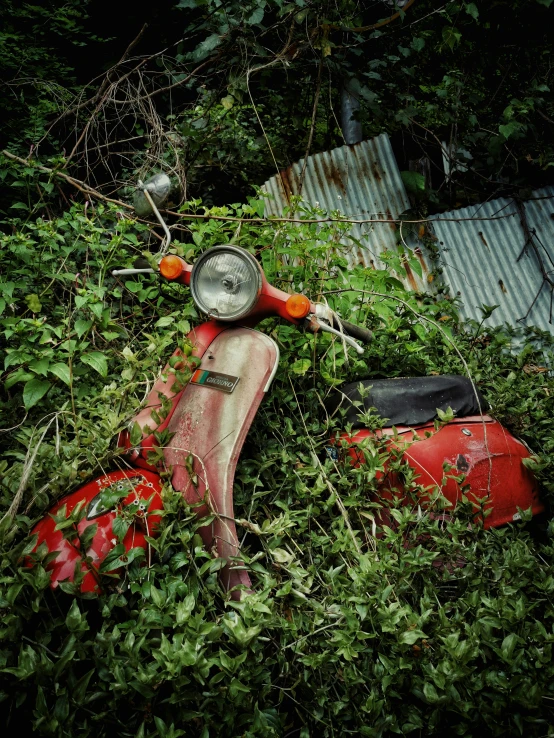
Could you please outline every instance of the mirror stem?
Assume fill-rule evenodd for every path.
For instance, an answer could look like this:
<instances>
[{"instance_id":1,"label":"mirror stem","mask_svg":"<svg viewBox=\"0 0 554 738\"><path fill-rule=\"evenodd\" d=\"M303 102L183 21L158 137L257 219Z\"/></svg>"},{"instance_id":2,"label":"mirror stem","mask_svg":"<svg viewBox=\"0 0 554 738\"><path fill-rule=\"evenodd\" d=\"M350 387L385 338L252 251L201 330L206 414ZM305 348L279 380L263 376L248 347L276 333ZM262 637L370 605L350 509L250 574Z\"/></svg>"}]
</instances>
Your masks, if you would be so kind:
<instances>
[{"instance_id":1,"label":"mirror stem","mask_svg":"<svg viewBox=\"0 0 554 738\"><path fill-rule=\"evenodd\" d=\"M169 230L149 192L148 189L144 188L143 192L159 222L162 226L164 230L166 238L165 242L162 246L160 251L161 257L165 255L168 249L171 242L171 235Z\"/></svg>"}]
</instances>

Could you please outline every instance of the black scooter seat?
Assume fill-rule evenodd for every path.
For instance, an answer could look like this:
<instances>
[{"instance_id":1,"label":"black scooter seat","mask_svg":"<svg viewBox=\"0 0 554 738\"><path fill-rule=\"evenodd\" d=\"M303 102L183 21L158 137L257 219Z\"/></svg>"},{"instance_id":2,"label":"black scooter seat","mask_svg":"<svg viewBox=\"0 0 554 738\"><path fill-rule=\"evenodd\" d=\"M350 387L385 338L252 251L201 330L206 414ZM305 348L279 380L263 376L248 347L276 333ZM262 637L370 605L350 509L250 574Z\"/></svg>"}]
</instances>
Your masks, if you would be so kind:
<instances>
[{"instance_id":1,"label":"black scooter seat","mask_svg":"<svg viewBox=\"0 0 554 738\"><path fill-rule=\"evenodd\" d=\"M434 420L437 416L437 408L444 411L451 407L456 417L477 415L489 407L480 392L476 390L468 378L453 375L383 379L368 379L344 385L330 397L326 405L329 415L334 414L340 406L346 410L346 421L354 428L364 428L364 424L360 419L359 414L373 407L385 421L385 427L404 425L418 425ZM360 384L371 392L362 399L359 390ZM354 403L360 403L357 407Z\"/></svg>"}]
</instances>

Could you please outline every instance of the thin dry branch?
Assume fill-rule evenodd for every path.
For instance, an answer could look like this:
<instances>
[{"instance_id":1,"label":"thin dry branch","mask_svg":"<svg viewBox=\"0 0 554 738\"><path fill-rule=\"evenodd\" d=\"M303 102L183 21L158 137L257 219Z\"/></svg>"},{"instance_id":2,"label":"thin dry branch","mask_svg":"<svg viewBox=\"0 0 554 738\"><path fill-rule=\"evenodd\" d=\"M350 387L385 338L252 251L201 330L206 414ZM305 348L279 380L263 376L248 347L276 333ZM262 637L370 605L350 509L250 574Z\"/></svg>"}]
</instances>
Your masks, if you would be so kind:
<instances>
[{"instance_id":1,"label":"thin dry branch","mask_svg":"<svg viewBox=\"0 0 554 738\"><path fill-rule=\"evenodd\" d=\"M150 93L147 97L151 98L157 95L183 85L189 81L199 73L203 69L207 66L219 60L223 55L226 49L222 49L216 56L208 59L197 67L185 78L162 88L159 88Z\"/></svg>"},{"instance_id":2,"label":"thin dry branch","mask_svg":"<svg viewBox=\"0 0 554 738\"><path fill-rule=\"evenodd\" d=\"M70 176L63 172L58 171L41 165L35 164L31 161L19 157L4 149L1 153L6 157L26 166L33 166L39 171L63 179L86 195L112 203L129 210L134 209L130 205L119 200L107 197L103 195L96 190L85 183Z\"/></svg>"},{"instance_id":3,"label":"thin dry branch","mask_svg":"<svg viewBox=\"0 0 554 738\"><path fill-rule=\"evenodd\" d=\"M208 219L237 222L256 223L262 223L266 224L283 222L288 223L308 224L323 223L368 224L422 224L434 221L430 218L414 219L388 218L370 218L366 219L336 218L331 217L311 219L277 217L273 216L266 218L245 218L230 216L216 216L209 213L201 214L180 213L172 211L161 211L165 214L184 219ZM486 221L497 220L513 216L515 213L511 212L502 215L486 217L446 218L440 218L441 222Z\"/></svg>"},{"instance_id":4,"label":"thin dry branch","mask_svg":"<svg viewBox=\"0 0 554 738\"><path fill-rule=\"evenodd\" d=\"M337 30L341 30L347 32L351 32L360 33L378 29L390 23L403 15L416 0L409 0L401 9L390 16L376 23L369 25L358 27L350 27L334 24L330 24L329 27Z\"/></svg>"},{"instance_id":5,"label":"thin dry branch","mask_svg":"<svg viewBox=\"0 0 554 738\"><path fill-rule=\"evenodd\" d=\"M321 77L323 65L323 56L321 56L318 67L318 72L311 122L308 140L304 158L303 165L299 182L298 194L301 194L308 160L309 153L311 148L315 126L321 86Z\"/></svg>"},{"instance_id":6,"label":"thin dry branch","mask_svg":"<svg viewBox=\"0 0 554 738\"><path fill-rule=\"evenodd\" d=\"M24 461L22 474L18 489L8 510L2 518L0 524L7 518L13 520L18 511L32 471L36 457L47 432L54 421L56 420L57 414L51 419L45 427L39 439L35 442L34 430L29 443L29 447Z\"/></svg>"},{"instance_id":7,"label":"thin dry branch","mask_svg":"<svg viewBox=\"0 0 554 738\"><path fill-rule=\"evenodd\" d=\"M87 102L78 105L78 109L89 108L86 121L78 134L66 159L66 164L77 159L85 165L88 173L87 179L93 177L93 184L99 185L95 175L97 168L115 181L114 156L121 161L124 167L134 168L132 160L121 156L113 150L120 138L131 139L139 125L146 130L145 139L147 155L142 157L142 167L138 174L139 178L146 175L146 169L151 166L153 161L163 170L169 170L180 182L183 199L186 199L186 170L179 148L183 143L175 132L166 127L153 101L155 95L185 85L219 60L226 51L222 48L217 54L205 60L180 79L169 85L152 89L154 76L146 72L145 65L160 53L142 59L130 69L116 79L111 79L109 75L104 79L97 94ZM166 153L172 151L173 166L169 166ZM120 64L126 59L125 54Z\"/></svg>"},{"instance_id":8,"label":"thin dry branch","mask_svg":"<svg viewBox=\"0 0 554 738\"><path fill-rule=\"evenodd\" d=\"M62 112L60 116L50 125L46 135L64 118L76 113L80 110L88 106L95 104L104 92L110 80L110 76L116 69L129 60L130 51L134 48L141 38L148 26L146 22L139 33L129 45L120 60L109 69L105 74L100 86L94 95L90 98ZM119 83L146 63L167 52L170 47L167 47L159 51L140 59L139 63L119 79ZM94 79L86 86L89 87L95 81ZM172 45L180 43L183 39Z\"/></svg>"},{"instance_id":9,"label":"thin dry branch","mask_svg":"<svg viewBox=\"0 0 554 738\"><path fill-rule=\"evenodd\" d=\"M339 218L328 217L324 218L296 218L276 217L272 216L267 218L246 218L231 216L220 216L209 213L183 213L167 210L161 210L164 215L186 220L214 220L243 223L257 224L286 223L311 224L320 223L369 224L421 224L432 222L431 218L412 219L390 218L378 218L356 219L343 217ZM132 206L122 201L107 197L85 183L64 173L32 162L17 156L4 149L1 154L26 166L33 166L38 170L48 174L62 178L87 195L108 202L115 204L128 210L133 210ZM499 220L513 216L514 211L494 216L447 218L440 218L445 222L484 221L492 221Z\"/></svg>"}]
</instances>

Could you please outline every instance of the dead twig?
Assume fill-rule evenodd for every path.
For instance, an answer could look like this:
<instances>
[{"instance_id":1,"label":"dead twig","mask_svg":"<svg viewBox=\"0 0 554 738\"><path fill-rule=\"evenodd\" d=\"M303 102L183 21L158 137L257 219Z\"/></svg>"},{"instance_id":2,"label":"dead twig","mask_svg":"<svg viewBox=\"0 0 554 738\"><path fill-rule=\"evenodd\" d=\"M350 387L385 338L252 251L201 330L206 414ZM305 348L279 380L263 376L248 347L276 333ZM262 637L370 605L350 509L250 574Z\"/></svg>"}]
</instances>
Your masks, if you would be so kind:
<instances>
[{"instance_id":1,"label":"dead twig","mask_svg":"<svg viewBox=\"0 0 554 738\"><path fill-rule=\"evenodd\" d=\"M539 117L541 117L548 122L554 125L554 120L540 110L538 108L536 112L541 116Z\"/></svg>"},{"instance_id":2,"label":"dead twig","mask_svg":"<svg viewBox=\"0 0 554 738\"><path fill-rule=\"evenodd\" d=\"M104 196L95 189L91 187L84 182L76 179L63 172L46 167L41 165L35 164L31 161L17 156L6 150L2 150L2 154L8 158L13 160L25 166L33 166L39 171L63 179L76 188L85 194L112 203L129 210L133 210L132 206L121 201Z\"/></svg>"},{"instance_id":3,"label":"dead twig","mask_svg":"<svg viewBox=\"0 0 554 738\"><path fill-rule=\"evenodd\" d=\"M526 252L529 246L532 248L538 263L543 280L538 291L525 316L519 319L522 322L526 320L530 314L545 284L549 285L551 291L549 321L552 324L552 315L554 288L554 278L550 275L554 274L554 262L538 236L535 228L531 229L528 223L527 216L523 203L519 199L513 198L518 210L522 227L525 237L525 243L516 261L519 262ZM544 263L544 259L538 246L537 242L541 247L550 262L551 269L549 271Z\"/></svg>"},{"instance_id":4,"label":"dead twig","mask_svg":"<svg viewBox=\"0 0 554 738\"><path fill-rule=\"evenodd\" d=\"M402 8L389 17L373 24L359 27L352 27L342 26L335 24L329 24L329 27L338 30L349 32L360 33L378 29L390 23L403 15L416 0L409 0Z\"/></svg>"},{"instance_id":5,"label":"dead twig","mask_svg":"<svg viewBox=\"0 0 554 738\"><path fill-rule=\"evenodd\" d=\"M187 220L215 220L242 223L258 224L285 223L310 224L321 223L368 224L424 224L430 222L430 218L411 219L391 218L374 218L358 219L329 217L325 218L309 218L263 217L247 218L232 216L222 216L209 213L183 213L167 210L163 210L165 215ZM107 197L82 181L72 177L63 172L39 165L4 150L0 152L7 157L25 166L34 166L37 170L63 179L87 195L115 204L128 210L133 210L132 206L120 200ZM475 217L440 218L445 222L484 221L494 221L513 216L515 212L510 212L495 216Z\"/></svg>"},{"instance_id":6,"label":"dead twig","mask_svg":"<svg viewBox=\"0 0 554 738\"><path fill-rule=\"evenodd\" d=\"M35 446L31 445L34 438L34 433L29 442L29 448L27 452L23 466L23 470L18 489L8 510L0 521L3 522L6 518L13 519L17 513L31 474L37 454L48 431L53 422L56 421L57 413L47 424L42 433Z\"/></svg>"},{"instance_id":7,"label":"dead twig","mask_svg":"<svg viewBox=\"0 0 554 738\"><path fill-rule=\"evenodd\" d=\"M147 28L149 24L145 23L139 33L129 45L120 60L105 73L104 79L93 97L83 101L74 106L63 111L53 122L50 126L46 135L62 120L66 117L73 114L86 107L95 103L101 96L109 83L111 73L127 60L132 49L137 44ZM158 54L154 54L141 61L137 67L150 60ZM128 74L132 73L133 69Z\"/></svg>"},{"instance_id":8,"label":"dead twig","mask_svg":"<svg viewBox=\"0 0 554 738\"><path fill-rule=\"evenodd\" d=\"M199 73L203 69L207 66L219 60L226 50L222 49L215 57L208 59L197 67L186 77L165 87L156 89L146 96L149 99L157 95L183 85L189 81Z\"/></svg>"}]
</instances>

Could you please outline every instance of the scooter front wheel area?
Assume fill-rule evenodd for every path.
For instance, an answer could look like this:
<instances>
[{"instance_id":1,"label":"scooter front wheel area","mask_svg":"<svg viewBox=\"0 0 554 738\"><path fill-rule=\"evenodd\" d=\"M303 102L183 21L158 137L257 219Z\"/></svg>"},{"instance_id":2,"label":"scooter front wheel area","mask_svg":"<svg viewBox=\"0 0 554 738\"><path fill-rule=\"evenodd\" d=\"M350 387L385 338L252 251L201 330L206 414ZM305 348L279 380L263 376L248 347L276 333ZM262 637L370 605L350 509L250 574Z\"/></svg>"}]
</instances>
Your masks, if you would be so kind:
<instances>
[{"instance_id":1,"label":"scooter front wheel area","mask_svg":"<svg viewBox=\"0 0 554 738\"><path fill-rule=\"evenodd\" d=\"M161 493L162 485L158 474L140 469L111 472L94 480L59 500L35 526L31 533L38 536L34 552L41 546L46 545L48 553L58 553L46 567L50 575L51 586L54 590L63 581L74 582L77 574L80 581L80 593L100 593L100 568L108 555L119 543L113 529L113 522L119 514L126 510L133 521L121 542L127 554L133 548L147 548L146 536L154 536L161 516L155 513L163 508ZM85 515L77 522L63 527L63 518L68 518L74 511L79 504ZM97 526L91 540L87 542L85 532L92 524ZM88 544L83 551L83 541Z\"/></svg>"}]
</instances>

